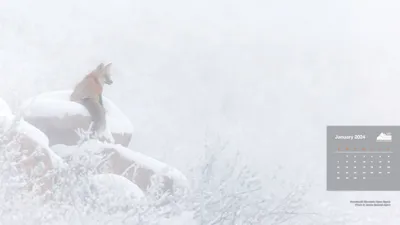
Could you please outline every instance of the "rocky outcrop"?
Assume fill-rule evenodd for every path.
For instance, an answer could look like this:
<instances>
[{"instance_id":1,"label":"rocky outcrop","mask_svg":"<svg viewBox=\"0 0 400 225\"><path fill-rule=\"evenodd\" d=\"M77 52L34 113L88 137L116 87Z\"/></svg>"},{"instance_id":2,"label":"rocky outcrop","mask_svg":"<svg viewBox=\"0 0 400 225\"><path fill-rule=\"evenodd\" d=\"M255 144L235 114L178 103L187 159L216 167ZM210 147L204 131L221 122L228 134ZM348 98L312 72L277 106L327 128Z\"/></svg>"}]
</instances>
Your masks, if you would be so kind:
<instances>
[{"instance_id":1,"label":"rocky outcrop","mask_svg":"<svg viewBox=\"0 0 400 225\"><path fill-rule=\"evenodd\" d=\"M8 165L12 165L11 169L15 175L27 178L24 188L31 191L34 187L38 193L43 194L52 188L52 183L56 169L67 166L63 163L62 159L51 150L48 145L49 141L45 134L27 122L13 115L4 101L0 101L0 128L1 137L0 141L1 147L0 152L4 161L0 162Z\"/></svg>"},{"instance_id":2,"label":"rocky outcrop","mask_svg":"<svg viewBox=\"0 0 400 225\"><path fill-rule=\"evenodd\" d=\"M91 120L90 116L86 109L81 105L77 103L69 101L69 96L72 91L57 91L53 92L49 92L39 95L24 102L21 109L23 113L23 118L46 134L49 139L49 145L51 146L59 144L62 144L71 146L76 145L81 138L78 131L81 130L83 131L88 130ZM127 147L131 140L133 130L133 126L129 120L110 100L103 96L103 103L107 113L106 117L107 121L107 125L109 130L113 136L115 143Z\"/></svg>"},{"instance_id":3,"label":"rocky outcrop","mask_svg":"<svg viewBox=\"0 0 400 225\"><path fill-rule=\"evenodd\" d=\"M53 150L68 162L72 159L74 154L81 154L82 151L89 151L101 157L98 164L96 166L99 173L110 173L123 176L135 184L144 192L153 184L159 185L159 188L164 192L176 193L179 190L184 190L188 188L188 180L180 171L168 165L157 160L127 148L121 145L107 144L93 140L85 143L78 147L66 146L59 145L53 146Z\"/></svg>"},{"instance_id":4,"label":"rocky outcrop","mask_svg":"<svg viewBox=\"0 0 400 225\"><path fill-rule=\"evenodd\" d=\"M7 131L9 139L15 141L13 149L20 149L19 156L14 159L21 171L36 179L34 181L43 185L42 193L52 188L52 177L47 175L60 166L67 169L62 171L72 171L76 168L83 168L89 171L95 171L97 182L103 183L108 188L107 180L117 180L121 183L131 182L133 186L141 189L135 193L147 193L149 187L157 187L161 192L178 193L189 188L187 178L178 170L164 163L140 153L127 148L130 142L133 130L132 125L125 115L107 98L103 98L103 103L107 112L106 116L108 128L114 138L115 142L109 144L93 139L80 142L81 138L77 131L82 130L87 130L91 120L89 114L82 105L68 100L71 91L57 91L39 95L24 102L21 108L21 114L23 118L17 126L8 119L5 127L14 127ZM93 154L85 158L91 162L81 164L80 158L75 156L86 152ZM36 172L38 166L42 169ZM16 118L12 114L10 118ZM94 160L93 155L99 161ZM107 173L107 176L100 176Z\"/></svg>"}]
</instances>

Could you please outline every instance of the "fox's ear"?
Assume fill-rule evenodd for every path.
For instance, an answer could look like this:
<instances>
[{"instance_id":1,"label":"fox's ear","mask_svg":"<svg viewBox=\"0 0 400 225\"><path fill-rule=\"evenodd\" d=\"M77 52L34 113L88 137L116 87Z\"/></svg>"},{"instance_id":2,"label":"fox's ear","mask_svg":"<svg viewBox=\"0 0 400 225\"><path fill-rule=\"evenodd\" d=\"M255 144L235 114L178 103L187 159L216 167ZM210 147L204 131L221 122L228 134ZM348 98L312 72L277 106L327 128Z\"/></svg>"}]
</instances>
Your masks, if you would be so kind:
<instances>
[{"instance_id":1,"label":"fox's ear","mask_svg":"<svg viewBox=\"0 0 400 225\"><path fill-rule=\"evenodd\" d=\"M97 67L96 70L99 71L103 69L104 67L104 63L100 63Z\"/></svg>"},{"instance_id":2,"label":"fox's ear","mask_svg":"<svg viewBox=\"0 0 400 225\"><path fill-rule=\"evenodd\" d=\"M110 66L111 68L112 63L108 63L104 68L105 71L110 71Z\"/></svg>"}]
</instances>

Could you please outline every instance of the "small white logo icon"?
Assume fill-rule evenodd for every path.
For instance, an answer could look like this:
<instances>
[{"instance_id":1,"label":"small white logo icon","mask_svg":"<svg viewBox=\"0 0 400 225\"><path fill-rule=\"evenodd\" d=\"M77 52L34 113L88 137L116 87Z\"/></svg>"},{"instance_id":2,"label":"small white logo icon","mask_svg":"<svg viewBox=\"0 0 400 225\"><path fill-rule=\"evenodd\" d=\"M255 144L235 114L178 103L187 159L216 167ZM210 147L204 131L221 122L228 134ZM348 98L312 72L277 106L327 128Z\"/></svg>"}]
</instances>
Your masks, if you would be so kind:
<instances>
[{"instance_id":1,"label":"small white logo icon","mask_svg":"<svg viewBox=\"0 0 400 225\"><path fill-rule=\"evenodd\" d=\"M391 142L392 140L392 136L390 132L388 133L380 133L377 138L376 141L379 142Z\"/></svg>"}]
</instances>

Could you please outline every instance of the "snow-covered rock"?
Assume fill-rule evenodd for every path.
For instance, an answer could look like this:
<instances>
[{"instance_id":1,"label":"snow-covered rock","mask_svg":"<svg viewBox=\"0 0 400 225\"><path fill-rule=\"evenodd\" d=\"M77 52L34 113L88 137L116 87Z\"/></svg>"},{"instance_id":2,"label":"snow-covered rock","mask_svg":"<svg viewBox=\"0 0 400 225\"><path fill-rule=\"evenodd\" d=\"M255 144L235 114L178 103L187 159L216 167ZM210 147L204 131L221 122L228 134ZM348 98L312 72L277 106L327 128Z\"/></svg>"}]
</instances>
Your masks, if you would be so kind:
<instances>
[{"instance_id":1,"label":"snow-covered rock","mask_svg":"<svg viewBox=\"0 0 400 225\"><path fill-rule=\"evenodd\" d=\"M64 90L44 93L29 99L23 103L21 109L25 120L42 130L49 138L50 142L50 146L57 144L74 145L80 140L80 136L76 132L77 129L82 129L87 130L91 121L89 112L80 104L69 101L69 97L72 92L71 90ZM124 146L128 146L132 136L133 126L129 120L110 100L103 96L103 103L107 113L106 114L107 126L110 132L111 132L116 143Z\"/></svg>"},{"instance_id":2,"label":"snow-covered rock","mask_svg":"<svg viewBox=\"0 0 400 225\"><path fill-rule=\"evenodd\" d=\"M42 193L50 189L52 184L52 172L58 168L62 168L66 166L62 159L51 150L48 145L49 141L46 135L38 129L24 120L13 115L7 104L2 100L0 98L0 119L1 117L0 129L2 136L0 141L3 146L5 145L8 147L1 149L8 152L6 160L8 160L13 163L20 172L30 177L31 183L28 184L28 189L32 189L32 185L39 185L43 186L38 190Z\"/></svg>"},{"instance_id":3,"label":"snow-covered rock","mask_svg":"<svg viewBox=\"0 0 400 225\"><path fill-rule=\"evenodd\" d=\"M99 154L103 157L101 168L97 168L102 172L115 174L123 176L135 183L140 189L144 191L155 182L154 179L156 175L162 179L162 189L165 191L174 192L178 189L185 190L189 188L188 181L184 174L175 168L148 156L145 155L127 148L121 145L102 143L96 140L91 140L84 143L80 146L72 147L74 146L58 145L52 147L54 152L64 158L70 157L75 154L79 154L86 149Z\"/></svg>"},{"instance_id":4,"label":"snow-covered rock","mask_svg":"<svg viewBox=\"0 0 400 225\"><path fill-rule=\"evenodd\" d=\"M96 192L105 194L106 193L110 193L114 196L125 197L131 197L139 199L144 197L143 191L135 184L126 178L122 176L114 174L97 174L90 178L90 182L92 186L92 191L94 188Z\"/></svg>"},{"instance_id":5,"label":"snow-covered rock","mask_svg":"<svg viewBox=\"0 0 400 225\"><path fill-rule=\"evenodd\" d=\"M134 206L135 208L135 203L138 204L145 202L144 194L140 188L130 181L124 177L118 175L112 174L98 174L89 178L88 182L89 184L89 189L91 193L89 199L86 199L86 202L89 203L91 209L97 211L101 211L105 213L122 212L129 212Z\"/></svg>"}]
</instances>

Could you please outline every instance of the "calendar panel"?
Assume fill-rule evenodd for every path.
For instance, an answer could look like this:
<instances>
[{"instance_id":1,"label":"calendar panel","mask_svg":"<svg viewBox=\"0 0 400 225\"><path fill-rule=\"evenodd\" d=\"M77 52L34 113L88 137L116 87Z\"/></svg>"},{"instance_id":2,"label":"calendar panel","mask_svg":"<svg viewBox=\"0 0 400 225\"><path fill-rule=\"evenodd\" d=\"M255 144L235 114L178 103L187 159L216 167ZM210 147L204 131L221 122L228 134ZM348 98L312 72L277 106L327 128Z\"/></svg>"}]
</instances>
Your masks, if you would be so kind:
<instances>
[{"instance_id":1,"label":"calendar panel","mask_svg":"<svg viewBox=\"0 0 400 225\"><path fill-rule=\"evenodd\" d=\"M400 170L399 166L400 158L399 150L400 144L400 126L327 126L327 190L335 191L338 190L361 191L377 191L400 190Z\"/></svg>"}]
</instances>

